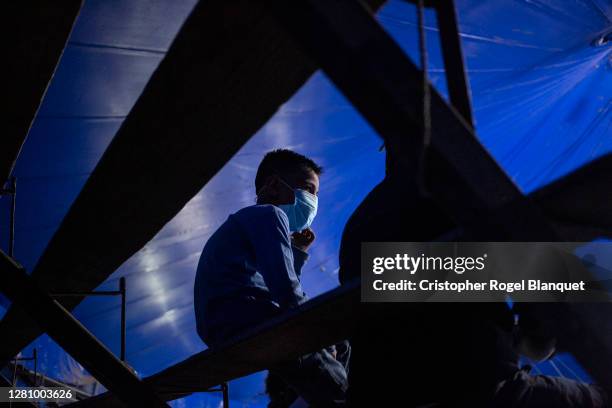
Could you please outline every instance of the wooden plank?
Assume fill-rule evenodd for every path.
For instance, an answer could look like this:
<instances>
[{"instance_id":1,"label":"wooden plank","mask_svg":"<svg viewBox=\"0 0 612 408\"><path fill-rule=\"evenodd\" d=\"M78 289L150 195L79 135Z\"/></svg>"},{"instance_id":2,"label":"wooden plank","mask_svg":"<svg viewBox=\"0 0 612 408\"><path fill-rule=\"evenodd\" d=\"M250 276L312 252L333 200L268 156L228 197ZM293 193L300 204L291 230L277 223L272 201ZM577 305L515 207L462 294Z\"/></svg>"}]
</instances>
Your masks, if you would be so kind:
<instances>
[{"instance_id":1,"label":"wooden plank","mask_svg":"<svg viewBox=\"0 0 612 408\"><path fill-rule=\"evenodd\" d=\"M141 381L131 369L116 357L65 309L47 293L37 285L34 279L27 274L25 270L0 250L0 269L3 279L0 280L0 289L9 299L26 313L56 341L63 348L108 389L122 401L132 406L169 407L157 397L150 386Z\"/></svg>"},{"instance_id":2,"label":"wooden plank","mask_svg":"<svg viewBox=\"0 0 612 408\"><path fill-rule=\"evenodd\" d=\"M605 236L612 236L612 173L612 154L608 154L593 161L552 183L529 195L546 214L557 225L565 240L580 242L590 241Z\"/></svg>"},{"instance_id":3,"label":"wooden plank","mask_svg":"<svg viewBox=\"0 0 612 408\"><path fill-rule=\"evenodd\" d=\"M612 183L612 154L608 154L582 166L574 171L547 185L527 195L527 199L531 201L541 209L547 219L562 239L567 242L581 243L588 242L604 237L612 237L612 191L609 187ZM460 229L456 229L442 235L448 239L465 240Z\"/></svg>"},{"instance_id":4,"label":"wooden plank","mask_svg":"<svg viewBox=\"0 0 612 408\"><path fill-rule=\"evenodd\" d=\"M3 104L4 127L0 141L0 189L8 178L13 168L18 155L61 56L75 20L81 7L82 0L67 0L59 2L51 2L44 0L5 1L2 6L2 16L3 28L8 35L4 51L3 69L5 80L3 86L3 96L7 102Z\"/></svg>"},{"instance_id":5,"label":"wooden plank","mask_svg":"<svg viewBox=\"0 0 612 408\"><path fill-rule=\"evenodd\" d=\"M313 299L301 306L263 324L249 331L229 342L222 348L205 350L179 363L145 379L145 382L153 387L159 396L167 401L183 397L194 392L202 391L226 381L266 369L278 362L318 350L325 346L347 338L351 329L360 317L355 313L360 297L359 282L355 281ZM69 405L71 407L104 407L121 406L112 394L107 393Z\"/></svg>"}]
</instances>

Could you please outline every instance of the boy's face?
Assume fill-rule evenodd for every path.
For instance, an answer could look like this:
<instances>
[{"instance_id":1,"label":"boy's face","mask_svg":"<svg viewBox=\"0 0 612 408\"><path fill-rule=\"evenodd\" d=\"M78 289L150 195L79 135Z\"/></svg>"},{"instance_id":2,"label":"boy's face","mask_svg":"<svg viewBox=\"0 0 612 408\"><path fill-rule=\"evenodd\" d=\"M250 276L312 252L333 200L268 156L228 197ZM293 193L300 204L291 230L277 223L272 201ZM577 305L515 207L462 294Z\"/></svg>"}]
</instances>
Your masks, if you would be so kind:
<instances>
[{"instance_id":1,"label":"boy's face","mask_svg":"<svg viewBox=\"0 0 612 408\"><path fill-rule=\"evenodd\" d=\"M269 177L265 188L265 192L260 199L260 203L267 203L276 205L291 204L294 202L295 198L293 191L283 181L294 189L301 189L309 192L317 196L319 189L319 177L315 172L309 169L301 169L299 171L283 175L273 175Z\"/></svg>"}]
</instances>

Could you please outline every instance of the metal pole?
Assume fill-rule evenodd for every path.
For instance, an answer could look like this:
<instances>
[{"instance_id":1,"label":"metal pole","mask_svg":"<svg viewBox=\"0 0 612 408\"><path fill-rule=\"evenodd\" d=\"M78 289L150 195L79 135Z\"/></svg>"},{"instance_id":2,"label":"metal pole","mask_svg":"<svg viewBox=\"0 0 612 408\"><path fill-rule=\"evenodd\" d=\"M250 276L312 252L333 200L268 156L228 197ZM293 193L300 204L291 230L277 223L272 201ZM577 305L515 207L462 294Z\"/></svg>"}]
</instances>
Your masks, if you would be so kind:
<instances>
[{"instance_id":1,"label":"metal pole","mask_svg":"<svg viewBox=\"0 0 612 408\"><path fill-rule=\"evenodd\" d=\"M33 350L34 368L34 385L35 387L38 386L37 364L37 350L35 347Z\"/></svg>"},{"instance_id":2,"label":"metal pole","mask_svg":"<svg viewBox=\"0 0 612 408\"><path fill-rule=\"evenodd\" d=\"M16 199L16 177L12 176L11 179L11 185L10 189L11 199L10 222L9 231L9 237L8 252L10 257L14 258L14 248L15 226Z\"/></svg>"},{"instance_id":3,"label":"metal pole","mask_svg":"<svg viewBox=\"0 0 612 408\"><path fill-rule=\"evenodd\" d=\"M13 361L13 372L12 383L12 387L14 387L16 386L17 374L17 367L18 361L19 360L15 359Z\"/></svg>"},{"instance_id":4,"label":"metal pole","mask_svg":"<svg viewBox=\"0 0 612 408\"><path fill-rule=\"evenodd\" d=\"M126 356L126 281L125 277L121 277L119 281L119 290L121 294L121 350L120 359L125 362Z\"/></svg>"},{"instance_id":5,"label":"metal pole","mask_svg":"<svg viewBox=\"0 0 612 408\"><path fill-rule=\"evenodd\" d=\"M228 383L225 382L221 384L222 391L223 393L223 407L225 408L229 408L229 390Z\"/></svg>"},{"instance_id":6,"label":"metal pole","mask_svg":"<svg viewBox=\"0 0 612 408\"><path fill-rule=\"evenodd\" d=\"M467 123L472 129L474 128L471 104L471 98L468 79L465 69L465 65L461 45L461 41L455 4L454 0L447 1L438 1L434 3L439 21L439 28L441 45L449 95L451 103L463 117Z\"/></svg>"},{"instance_id":7,"label":"metal pole","mask_svg":"<svg viewBox=\"0 0 612 408\"><path fill-rule=\"evenodd\" d=\"M80 292L58 293L49 293L50 296L55 298L62 297L74 297L97 296L114 296L121 295L121 325L120 332L121 330L120 351L120 360L125 362L126 356L126 280L124 276L119 279L119 290L115 291L100 291Z\"/></svg>"}]
</instances>

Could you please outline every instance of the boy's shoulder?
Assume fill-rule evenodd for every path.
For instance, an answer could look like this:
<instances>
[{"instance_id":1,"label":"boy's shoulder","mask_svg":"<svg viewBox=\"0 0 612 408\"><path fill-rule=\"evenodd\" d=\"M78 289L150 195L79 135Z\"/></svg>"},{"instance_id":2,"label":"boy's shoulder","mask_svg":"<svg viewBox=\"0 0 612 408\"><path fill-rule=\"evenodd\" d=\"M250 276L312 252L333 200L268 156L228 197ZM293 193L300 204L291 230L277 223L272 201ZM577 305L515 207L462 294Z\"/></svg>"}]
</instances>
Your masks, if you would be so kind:
<instances>
[{"instance_id":1,"label":"boy's shoulder","mask_svg":"<svg viewBox=\"0 0 612 408\"><path fill-rule=\"evenodd\" d=\"M278 207L271 204L257 204L251 206L245 207L236 212L231 216L241 220L266 219L279 219L286 223L288 223L287 217L283 210Z\"/></svg>"}]
</instances>

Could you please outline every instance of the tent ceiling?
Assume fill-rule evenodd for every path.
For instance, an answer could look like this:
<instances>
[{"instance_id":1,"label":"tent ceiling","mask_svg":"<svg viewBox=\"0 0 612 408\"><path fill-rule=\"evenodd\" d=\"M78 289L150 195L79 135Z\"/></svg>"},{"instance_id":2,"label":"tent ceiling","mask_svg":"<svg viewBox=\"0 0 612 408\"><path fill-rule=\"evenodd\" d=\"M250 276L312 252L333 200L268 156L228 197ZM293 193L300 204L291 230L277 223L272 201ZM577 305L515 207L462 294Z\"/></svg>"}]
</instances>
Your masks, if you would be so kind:
<instances>
[{"instance_id":1,"label":"tent ceiling","mask_svg":"<svg viewBox=\"0 0 612 408\"><path fill-rule=\"evenodd\" d=\"M233 211L254 201L252 180L262 153L274 147L291 147L316 158L327 168L322 184L320 214L314 224L318 237L304 277L307 291L315 295L336 285L337 250L344 221L368 190L382 178L384 157L378 151L380 142L373 131L322 74L316 74L272 118L159 233L100 286L115 289L120 275L128 278L128 361L147 376L204 348L195 332L191 300L192 282L199 253L208 236ZM611 45L592 46L593 39L612 28L612 5L604 0L581 0L569 3L543 0L533 2L458 0L459 20L472 90L477 133L487 148L526 193L612 150L612 114ZM58 226L155 70L196 1L141 0L119 1L87 0L56 74L15 168L19 183L16 258L32 271ZM113 299L87 299L76 310L77 316L107 345L119 352L119 303ZM377 17L413 60L418 61L414 6L399 0L390 0ZM427 14L431 75L434 84L444 93L445 89L435 18ZM47 351L42 368L51 375L67 375L58 349L45 336L34 344ZM258 378L241 380L232 389L232 398L254 402L261 386ZM5 245L6 224L2 223L0 242ZM2 215L8 203L0 199Z\"/></svg>"}]
</instances>

